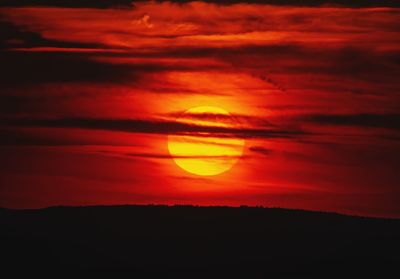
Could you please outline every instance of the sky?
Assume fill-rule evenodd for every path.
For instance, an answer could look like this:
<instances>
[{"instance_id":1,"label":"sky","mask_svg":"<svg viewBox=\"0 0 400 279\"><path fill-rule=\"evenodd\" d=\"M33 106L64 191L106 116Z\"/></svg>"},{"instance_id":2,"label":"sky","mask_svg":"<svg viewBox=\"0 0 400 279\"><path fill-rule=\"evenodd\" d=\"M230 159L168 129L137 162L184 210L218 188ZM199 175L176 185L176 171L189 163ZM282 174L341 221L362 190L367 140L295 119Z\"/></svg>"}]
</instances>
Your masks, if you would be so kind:
<instances>
[{"instance_id":1,"label":"sky","mask_svg":"<svg viewBox=\"0 0 400 279\"><path fill-rule=\"evenodd\" d=\"M400 4L396 1L344 1L340 0L276 1L148 1L104 0L100 1L44 0L6 1L0 4L0 206L10 208L39 208L56 205L177 204L281 207L383 217L400 217L400 24ZM216 175L206 176L191 173L178 166L177 161L201 157L179 158L169 150L168 141L190 137L201 147L209 143L218 147L240 142L242 150L227 171ZM190 113L189 109L205 106L221 109L230 114ZM205 158L227 162L229 158Z\"/></svg>"}]
</instances>

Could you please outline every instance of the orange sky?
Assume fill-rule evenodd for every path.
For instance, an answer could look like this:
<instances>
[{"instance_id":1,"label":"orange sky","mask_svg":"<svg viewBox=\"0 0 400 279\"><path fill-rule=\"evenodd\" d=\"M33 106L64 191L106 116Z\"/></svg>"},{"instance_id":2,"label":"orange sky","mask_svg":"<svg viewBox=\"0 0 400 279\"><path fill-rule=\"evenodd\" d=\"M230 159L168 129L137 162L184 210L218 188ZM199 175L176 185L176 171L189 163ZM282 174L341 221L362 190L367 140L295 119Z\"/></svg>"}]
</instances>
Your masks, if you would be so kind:
<instances>
[{"instance_id":1,"label":"orange sky","mask_svg":"<svg viewBox=\"0 0 400 279\"><path fill-rule=\"evenodd\" d=\"M309 209L375 216L400 217L400 193L398 171L400 164L400 63L400 9L395 7L348 7L331 5L302 7L239 3L235 4L154 2L140 1L128 6L103 8L94 7L10 6L0 8L0 30L4 35L1 39L0 148L1 166L0 207L25 208L59 205L151 203L181 204L256 205ZM196 106L214 106L228 111L241 124L231 129L209 130L212 135L245 139L244 156L228 171L216 176L198 176L184 171L173 162L167 148L167 136L204 131L195 125L176 125L177 115Z\"/></svg>"}]
</instances>

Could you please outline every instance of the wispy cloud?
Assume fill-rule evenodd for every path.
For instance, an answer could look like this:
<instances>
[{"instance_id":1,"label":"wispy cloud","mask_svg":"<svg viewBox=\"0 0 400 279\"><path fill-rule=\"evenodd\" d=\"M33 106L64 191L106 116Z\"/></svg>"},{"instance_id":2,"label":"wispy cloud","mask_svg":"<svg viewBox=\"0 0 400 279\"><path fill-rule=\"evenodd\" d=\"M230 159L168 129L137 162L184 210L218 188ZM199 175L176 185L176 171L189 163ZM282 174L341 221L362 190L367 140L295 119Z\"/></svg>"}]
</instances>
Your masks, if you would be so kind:
<instances>
[{"instance_id":1,"label":"wispy cloud","mask_svg":"<svg viewBox=\"0 0 400 279\"><path fill-rule=\"evenodd\" d=\"M84 0L80 1L68 0L23 0L17 1L9 0L5 0L1 2L0 6L48 6L71 7L84 7L107 8L127 8L132 6L136 3L141 1L127 0ZM311 6L338 5L348 7L398 7L400 6L396 0L383 0L379 1L367 0L362 1L352 0L304 0L300 2L295 0L247 0L246 3L292 6ZM216 0L207 0L203 2L216 3L220 5L228 5L243 2L239 0L224 0L220 1ZM167 2L184 3L192 2L192 0L171 0Z\"/></svg>"},{"instance_id":2,"label":"wispy cloud","mask_svg":"<svg viewBox=\"0 0 400 279\"><path fill-rule=\"evenodd\" d=\"M33 118L15 119L1 119L0 125L4 126L35 127L70 128L76 128L100 130L118 131L135 133L164 134L171 134L192 135L210 137L231 137L250 138L254 137L271 138L283 137L283 138L299 136L306 133L299 130L289 130L269 129L255 128L257 129L247 128L222 127L214 126L208 126L168 121L151 120L129 119L109 119L87 118L70 118L48 119L31 119Z\"/></svg>"},{"instance_id":3,"label":"wispy cloud","mask_svg":"<svg viewBox=\"0 0 400 279\"><path fill-rule=\"evenodd\" d=\"M386 113L388 114L330 114L310 115L302 117L304 120L324 125L352 126L364 127L379 128L383 128L396 130L400 130L400 114Z\"/></svg>"}]
</instances>

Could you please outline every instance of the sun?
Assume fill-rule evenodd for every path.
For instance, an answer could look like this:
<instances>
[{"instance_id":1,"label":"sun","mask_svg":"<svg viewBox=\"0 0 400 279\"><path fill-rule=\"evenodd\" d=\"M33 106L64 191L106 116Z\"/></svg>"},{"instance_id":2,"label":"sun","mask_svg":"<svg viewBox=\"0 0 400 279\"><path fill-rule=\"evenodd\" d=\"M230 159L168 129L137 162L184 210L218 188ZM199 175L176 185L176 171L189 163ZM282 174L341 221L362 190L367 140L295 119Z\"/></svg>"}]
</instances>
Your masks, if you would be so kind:
<instances>
[{"instance_id":1,"label":"sun","mask_svg":"<svg viewBox=\"0 0 400 279\"><path fill-rule=\"evenodd\" d=\"M203 176L211 176L220 174L229 170L239 159L243 155L244 139L228 137L223 137L210 133L193 133L182 135L168 135L168 149L171 156L177 165L184 170L190 173ZM223 127L230 128L234 127L238 124L233 117L226 111L220 108L208 106L201 106L192 108L183 113L176 121L182 123L199 126L216 127Z\"/></svg>"}]
</instances>

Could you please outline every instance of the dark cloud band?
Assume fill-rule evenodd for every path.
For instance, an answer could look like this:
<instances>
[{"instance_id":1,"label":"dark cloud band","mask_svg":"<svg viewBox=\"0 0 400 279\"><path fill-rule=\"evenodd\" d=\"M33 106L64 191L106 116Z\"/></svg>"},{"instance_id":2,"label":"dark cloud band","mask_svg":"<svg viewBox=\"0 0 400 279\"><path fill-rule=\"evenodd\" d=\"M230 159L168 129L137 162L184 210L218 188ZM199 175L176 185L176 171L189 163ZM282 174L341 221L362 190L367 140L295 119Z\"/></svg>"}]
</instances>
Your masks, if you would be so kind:
<instances>
[{"instance_id":1,"label":"dark cloud band","mask_svg":"<svg viewBox=\"0 0 400 279\"><path fill-rule=\"evenodd\" d=\"M115 131L138 133L161 134L172 134L189 135L219 137L264 138L285 138L299 136L305 133L299 130L289 130L241 128L214 127L206 126L194 125L169 121L146 120L132 119L110 119L88 118L59 118L57 119L4 119L0 121L0 125L4 127L38 127L61 128L76 128Z\"/></svg>"},{"instance_id":2,"label":"dark cloud band","mask_svg":"<svg viewBox=\"0 0 400 279\"><path fill-rule=\"evenodd\" d=\"M332 5L358 8L361 7L400 7L399 1L393 0L382 0L378 1L374 0L312 0L250 0L245 1L241 0L203 0L203 2L220 4L221 5L226 5L244 2L249 3L264 4L284 6L305 6L309 7L316 6ZM118 7L120 8L129 7L136 2L146 2L143 0L82 0L78 1L72 0L21 0L17 1L13 0L4 0L0 2L0 6L7 7L36 6L46 6L69 7L84 7L103 8ZM172 0L168 2L185 3L192 2L192 0ZM160 3L164 1L156 1Z\"/></svg>"},{"instance_id":3,"label":"dark cloud band","mask_svg":"<svg viewBox=\"0 0 400 279\"><path fill-rule=\"evenodd\" d=\"M379 128L383 128L396 130L400 130L400 114L393 114L390 113L386 114L348 114L326 115L319 114L315 115L310 115L303 118L303 120L320 124L334 125L349 126L370 127Z\"/></svg>"}]
</instances>

